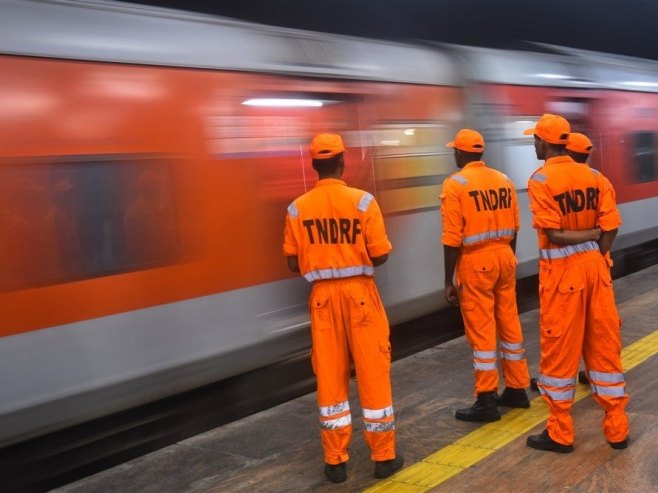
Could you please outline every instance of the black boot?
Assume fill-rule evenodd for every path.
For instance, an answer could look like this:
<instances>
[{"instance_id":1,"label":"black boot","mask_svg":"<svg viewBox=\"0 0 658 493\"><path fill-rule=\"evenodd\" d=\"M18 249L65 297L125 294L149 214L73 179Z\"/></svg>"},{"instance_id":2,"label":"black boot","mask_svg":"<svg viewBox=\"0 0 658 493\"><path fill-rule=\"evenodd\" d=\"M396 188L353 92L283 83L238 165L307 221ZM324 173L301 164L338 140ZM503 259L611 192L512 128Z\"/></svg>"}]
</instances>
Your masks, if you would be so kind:
<instances>
[{"instance_id":1,"label":"black boot","mask_svg":"<svg viewBox=\"0 0 658 493\"><path fill-rule=\"evenodd\" d=\"M546 429L541 434L528 436L527 441L528 446L535 449L545 451L551 451L559 453L569 453L573 451L573 445L564 445L557 442L550 438L550 437Z\"/></svg>"},{"instance_id":2,"label":"black boot","mask_svg":"<svg viewBox=\"0 0 658 493\"><path fill-rule=\"evenodd\" d=\"M327 478L332 482L337 483L344 482L346 479L346 463L344 462L334 465L325 463L324 471Z\"/></svg>"},{"instance_id":3,"label":"black boot","mask_svg":"<svg viewBox=\"0 0 658 493\"><path fill-rule=\"evenodd\" d=\"M518 408L529 408L530 404L525 389L521 389L513 388L506 387L500 397L496 396L496 404L500 406Z\"/></svg>"},{"instance_id":4,"label":"black boot","mask_svg":"<svg viewBox=\"0 0 658 493\"><path fill-rule=\"evenodd\" d=\"M619 442L608 442L610 446L614 449L626 449L628 446L629 439L627 436L627 438Z\"/></svg>"},{"instance_id":5,"label":"black boot","mask_svg":"<svg viewBox=\"0 0 658 493\"><path fill-rule=\"evenodd\" d=\"M578 374L578 382L582 384L587 385L590 383L586 372L584 371L579 371Z\"/></svg>"},{"instance_id":6,"label":"black boot","mask_svg":"<svg viewBox=\"0 0 658 493\"><path fill-rule=\"evenodd\" d=\"M539 391L538 384L538 379L536 378L531 378L530 382L530 386L532 390L537 392Z\"/></svg>"},{"instance_id":7,"label":"black boot","mask_svg":"<svg viewBox=\"0 0 658 493\"><path fill-rule=\"evenodd\" d=\"M478 394L476 402L471 407L457 410L455 414L455 418L464 421L487 422L497 421L501 419L500 413L496 405L495 394L494 390L489 392L483 392Z\"/></svg>"},{"instance_id":8,"label":"black boot","mask_svg":"<svg viewBox=\"0 0 658 493\"><path fill-rule=\"evenodd\" d=\"M401 468L404 462L403 456L397 454L393 459L382 461L376 461L375 466L374 477L379 479L384 478L391 476L394 472Z\"/></svg>"}]
</instances>

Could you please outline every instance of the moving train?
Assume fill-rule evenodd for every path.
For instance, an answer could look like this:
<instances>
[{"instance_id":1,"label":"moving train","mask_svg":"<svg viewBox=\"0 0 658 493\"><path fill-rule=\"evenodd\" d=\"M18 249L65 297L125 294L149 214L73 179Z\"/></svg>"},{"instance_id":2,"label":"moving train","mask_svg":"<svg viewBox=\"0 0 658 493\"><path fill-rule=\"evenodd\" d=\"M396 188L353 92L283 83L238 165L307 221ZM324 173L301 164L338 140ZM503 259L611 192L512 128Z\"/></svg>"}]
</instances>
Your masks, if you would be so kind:
<instances>
[{"instance_id":1,"label":"moving train","mask_svg":"<svg viewBox=\"0 0 658 493\"><path fill-rule=\"evenodd\" d=\"M392 325L443 309L439 197L442 180L455 169L451 151L444 146L461 126L478 128L487 139L486 162L511 177L518 189L523 224L518 241L519 277L537 272L536 236L529 217L526 181L537 165L531 138L521 134L544 112L560 113L593 139L595 150L590 165L603 171L614 184L624 221L616 246L622 248L658 238L658 165L656 155L658 128L658 63L546 45L528 45L517 51L417 43L407 44L290 30L165 9L108 1L4 0L0 4L0 447L271 364L308 347L307 282L287 270L281 247L285 207L316 181L307 150L310 137L320 131L341 132L346 142L346 182L372 192L381 205L394 249L386 265L377 269L377 279Z\"/></svg>"}]
</instances>

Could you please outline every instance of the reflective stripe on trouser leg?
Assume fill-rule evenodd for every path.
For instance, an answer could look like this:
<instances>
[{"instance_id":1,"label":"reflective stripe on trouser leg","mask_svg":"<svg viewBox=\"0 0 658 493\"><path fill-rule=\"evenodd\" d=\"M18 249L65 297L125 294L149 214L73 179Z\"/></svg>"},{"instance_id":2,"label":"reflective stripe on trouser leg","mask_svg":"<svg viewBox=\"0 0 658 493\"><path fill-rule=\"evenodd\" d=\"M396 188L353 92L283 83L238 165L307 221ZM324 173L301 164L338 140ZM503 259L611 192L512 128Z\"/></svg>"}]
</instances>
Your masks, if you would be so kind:
<instances>
[{"instance_id":1,"label":"reflective stripe on trouser leg","mask_svg":"<svg viewBox=\"0 0 658 493\"><path fill-rule=\"evenodd\" d=\"M317 379L317 395L320 418L320 431L324 454L324 463L335 464L347 461L349 457L347 450L351 439L352 429L348 400L348 389L350 374L350 360L347 335L340 311L341 304L340 289L340 281L326 281L313 285L309 299L309 308L311 320L312 346L311 360Z\"/></svg>"},{"instance_id":2,"label":"reflective stripe on trouser leg","mask_svg":"<svg viewBox=\"0 0 658 493\"><path fill-rule=\"evenodd\" d=\"M591 274L594 279L592 289L583 346L583 353L594 398L605 411L603 419L603 429L607 440L611 442L621 442L629 436L629 422L625 409L628 402L621 360L621 323L616 307L610 272L605 260L601 257L592 263Z\"/></svg>"},{"instance_id":3,"label":"reflective stripe on trouser leg","mask_svg":"<svg viewBox=\"0 0 658 493\"><path fill-rule=\"evenodd\" d=\"M522 328L518 315L516 300L516 258L511 248L495 250L499 257L500 267L499 279L495 286L495 312L496 328L499 340L500 356L500 366L506 386L512 388L527 388L530 384L530 377L523 342Z\"/></svg>"},{"instance_id":4,"label":"reflective stripe on trouser leg","mask_svg":"<svg viewBox=\"0 0 658 493\"><path fill-rule=\"evenodd\" d=\"M464 323L466 337L473 350L473 359L475 383L475 394L497 390L499 377L496 362L496 330L494 316L494 299L493 288L497 280L499 267L498 263L491 260L495 252L487 250L486 252L472 252L460 256L457 268L457 281L460 303L460 307Z\"/></svg>"},{"instance_id":5,"label":"reflective stripe on trouser leg","mask_svg":"<svg viewBox=\"0 0 658 493\"><path fill-rule=\"evenodd\" d=\"M371 459L377 461L388 460L395 457L395 426L390 379L390 368L391 358L388 321L373 279L367 278L355 278L346 282L343 303L343 313L356 374L356 382L363 413L365 439L371 451Z\"/></svg>"}]
</instances>

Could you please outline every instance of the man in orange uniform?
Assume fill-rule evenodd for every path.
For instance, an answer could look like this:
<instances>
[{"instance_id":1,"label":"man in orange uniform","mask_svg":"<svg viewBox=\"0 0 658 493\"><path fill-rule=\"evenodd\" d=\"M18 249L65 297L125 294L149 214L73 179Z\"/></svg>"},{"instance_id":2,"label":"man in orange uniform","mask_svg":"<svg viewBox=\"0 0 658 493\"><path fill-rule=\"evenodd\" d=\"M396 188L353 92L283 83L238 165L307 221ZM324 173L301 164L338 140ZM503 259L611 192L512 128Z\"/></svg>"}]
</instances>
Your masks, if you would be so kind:
<instances>
[{"instance_id":1,"label":"man in orange uniform","mask_svg":"<svg viewBox=\"0 0 658 493\"><path fill-rule=\"evenodd\" d=\"M478 132L468 129L458 131L455 140L446 145L454 148L456 164L462 170L453 174L444 181L441 196L445 274L445 297L448 302L460 305L467 339L472 347L475 372L475 392L477 399L472 407L456 410L455 418L467 421L493 421L501 419L497 405L527 408L529 403L525 390L529 383L528 367L524 352L522 331L517 311L515 288L516 259L515 254L516 237L519 227L519 213L514 185L508 177L496 170L487 167L481 159L484 149L484 140ZM496 364L497 336L500 341L501 365L506 386L501 398L496 398L499 376ZM457 287L452 283L456 267Z\"/></svg>"},{"instance_id":2,"label":"man in orange uniform","mask_svg":"<svg viewBox=\"0 0 658 493\"><path fill-rule=\"evenodd\" d=\"M570 410L573 403L578 365L581 353L588 369L593 396L605 411L603 430L612 448L625 448L628 442L629 426L625 409L627 402L621 360L620 320L616 309L609 267L604 257L608 253L621 221L615 202L614 190L600 172L576 162L565 153L571 125L559 115L544 114L534 128L524 131L526 135L534 134L536 157L546 162L529 178L528 189L534 225L538 232L539 250L540 336L541 353L539 389L551 412L546 427L541 434L527 437L527 445L535 449L567 453L573 450L574 433Z\"/></svg>"},{"instance_id":3,"label":"man in orange uniform","mask_svg":"<svg viewBox=\"0 0 658 493\"><path fill-rule=\"evenodd\" d=\"M586 164L593 146L589 138L585 134L572 132L568 137L566 147L566 154L578 163ZM589 385L589 381L585 371L578 371L578 381L582 384ZM536 377L531 379L531 388L536 391L539 391ZM609 256L609 251L606 255L609 265L612 266L612 261Z\"/></svg>"},{"instance_id":4,"label":"man in orange uniform","mask_svg":"<svg viewBox=\"0 0 658 493\"><path fill-rule=\"evenodd\" d=\"M290 204L286 218L283 250L291 270L302 274L312 285L309 303L313 347L311 359L317 379L317 393L322 443L324 448L325 474L332 483L346 480L346 465L352 429L348 392L351 358L354 363L360 402L362 407L365 439L371 450L371 457L375 462L375 478L388 477L403 465L403 458L395 453L395 427L390 379L390 349L388 321L374 281L374 267L385 262L392 247L387 237L380 208L372 195L359 189L347 187L345 182L340 180L344 169L344 146L340 135L320 134L313 139L310 148L314 168L320 176L316 186Z\"/></svg>"}]
</instances>

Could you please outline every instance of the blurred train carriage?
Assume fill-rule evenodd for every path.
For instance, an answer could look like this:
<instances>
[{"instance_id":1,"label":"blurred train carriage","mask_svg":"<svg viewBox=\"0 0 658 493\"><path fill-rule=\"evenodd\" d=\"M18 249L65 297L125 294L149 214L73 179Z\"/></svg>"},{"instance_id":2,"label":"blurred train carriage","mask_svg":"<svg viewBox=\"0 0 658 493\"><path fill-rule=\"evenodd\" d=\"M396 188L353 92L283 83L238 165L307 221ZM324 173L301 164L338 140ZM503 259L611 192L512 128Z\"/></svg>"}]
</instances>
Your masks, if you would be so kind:
<instances>
[{"instance_id":1,"label":"blurred train carriage","mask_svg":"<svg viewBox=\"0 0 658 493\"><path fill-rule=\"evenodd\" d=\"M526 180L537 165L531 140L520 131L546 111L564 114L591 137L597 149L591 164L605 172L616 186L625 222L619 238L620 248L658 238L658 167L655 154L658 125L658 63L551 47L519 52L449 46L410 45L272 28L201 15L108 2L6 0L0 4L0 398L0 445L6 445L270 364L307 348L306 282L287 272L281 250L283 216L287 203L316 182L307 151L309 136L320 131L340 132L348 142L346 181L374 193L382 205L394 250L389 262L378 271L378 283L393 323L403 322L443 308L438 196L441 182L454 169L452 154L444 146L456 129L467 124L482 130L488 142L486 161L511 176L520 190L522 226L518 252L522 277L536 273L536 242L527 206Z\"/></svg>"}]
</instances>

